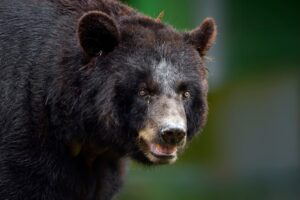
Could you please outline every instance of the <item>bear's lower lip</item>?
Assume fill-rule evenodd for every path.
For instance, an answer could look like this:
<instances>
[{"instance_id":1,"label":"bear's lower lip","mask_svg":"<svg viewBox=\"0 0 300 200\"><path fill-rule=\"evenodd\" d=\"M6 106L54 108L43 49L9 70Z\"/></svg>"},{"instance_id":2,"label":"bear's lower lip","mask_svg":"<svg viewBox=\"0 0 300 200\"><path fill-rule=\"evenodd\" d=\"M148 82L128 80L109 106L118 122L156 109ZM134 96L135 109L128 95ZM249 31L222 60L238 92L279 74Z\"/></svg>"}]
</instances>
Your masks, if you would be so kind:
<instances>
[{"instance_id":1,"label":"bear's lower lip","mask_svg":"<svg viewBox=\"0 0 300 200\"><path fill-rule=\"evenodd\" d=\"M177 147L175 146L164 146L160 144L150 144L149 146L151 154L156 157L163 158L172 158L176 157L177 153Z\"/></svg>"}]
</instances>

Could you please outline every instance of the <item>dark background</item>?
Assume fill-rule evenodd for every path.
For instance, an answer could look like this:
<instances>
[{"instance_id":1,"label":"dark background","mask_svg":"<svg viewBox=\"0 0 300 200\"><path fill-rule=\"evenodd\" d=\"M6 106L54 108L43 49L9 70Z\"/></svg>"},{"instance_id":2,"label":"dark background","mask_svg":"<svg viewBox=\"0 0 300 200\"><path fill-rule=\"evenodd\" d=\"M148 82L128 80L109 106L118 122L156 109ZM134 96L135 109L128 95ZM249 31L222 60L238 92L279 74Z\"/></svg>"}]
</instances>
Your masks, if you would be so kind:
<instances>
[{"instance_id":1,"label":"dark background","mask_svg":"<svg viewBox=\"0 0 300 200\"><path fill-rule=\"evenodd\" d=\"M184 154L176 164L162 167L148 168L132 163L123 189L116 199L125 200L141 199L146 200L227 200L300 200L300 108L299 104L300 96L300 9L300 3L296 1L287 1L253 0L249 1L229 0L126 0L128 4L153 17L157 17L161 11L165 12L164 22L171 24L179 30L189 30L197 26L207 16L214 17L218 25L218 40L209 55L212 61L208 62L210 89L209 101L210 109L208 124L204 132L195 139Z\"/></svg>"}]
</instances>

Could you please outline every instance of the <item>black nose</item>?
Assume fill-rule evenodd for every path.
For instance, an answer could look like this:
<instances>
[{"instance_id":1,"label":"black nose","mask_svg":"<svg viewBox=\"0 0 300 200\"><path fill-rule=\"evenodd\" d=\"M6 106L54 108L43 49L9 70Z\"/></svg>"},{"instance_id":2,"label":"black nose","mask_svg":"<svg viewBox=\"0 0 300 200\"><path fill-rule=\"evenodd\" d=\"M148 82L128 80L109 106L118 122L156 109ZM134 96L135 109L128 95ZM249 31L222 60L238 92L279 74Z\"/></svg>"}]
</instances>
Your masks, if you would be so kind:
<instances>
[{"instance_id":1,"label":"black nose","mask_svg":"<svg viewBox=\"0 0 300 200\"><path fill-rule=\"evenodd\" d=\"M184 129L176 127L169 127L161 130L161 137L166 144L175 145L180 144L178 143L182 142L185 137L186 133L184 130Z\"/></svg>"}]
</instances>

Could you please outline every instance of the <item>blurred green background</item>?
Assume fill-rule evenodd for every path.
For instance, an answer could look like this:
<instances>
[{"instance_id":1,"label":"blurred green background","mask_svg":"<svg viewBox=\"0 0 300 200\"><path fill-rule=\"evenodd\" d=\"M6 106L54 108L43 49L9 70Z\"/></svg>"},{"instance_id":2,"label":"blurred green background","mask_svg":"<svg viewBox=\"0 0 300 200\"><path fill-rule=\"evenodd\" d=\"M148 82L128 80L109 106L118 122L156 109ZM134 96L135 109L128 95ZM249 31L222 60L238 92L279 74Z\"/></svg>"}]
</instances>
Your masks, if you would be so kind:
<instances>
[{"instance_id":1,"label":"blurred green background","mask_svg":"<svg viewBox=\"0 0 300 200\"><path fill-rule=\"evenodd\" d=\"M300 57L300 24L299 1L253 0L249 1L229 0L126 0L128 4L153 17L157 17L161 11L165 12L164 22L171 24L180 30L189 30L197 26L207 16L214 17L218 25L218 37L215 45L208 55L213 58L211 62L207 63L210 73L209 81L210 87L209 103L210 107L209 120L204 132L193 141L185 153L175 165L149 168L132 163L129 170L123 190L115 199L122 200L133 200L137 199L150 200L254 200L300 200L300 194Z\"/></svg>"}]
</instances>

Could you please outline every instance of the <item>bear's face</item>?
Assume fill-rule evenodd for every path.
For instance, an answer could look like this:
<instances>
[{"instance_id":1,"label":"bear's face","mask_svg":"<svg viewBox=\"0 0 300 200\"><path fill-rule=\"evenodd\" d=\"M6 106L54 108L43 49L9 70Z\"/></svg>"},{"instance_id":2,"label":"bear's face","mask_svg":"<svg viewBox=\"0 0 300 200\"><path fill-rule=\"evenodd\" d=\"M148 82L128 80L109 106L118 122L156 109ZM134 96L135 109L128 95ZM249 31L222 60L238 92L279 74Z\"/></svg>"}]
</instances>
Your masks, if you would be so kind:
<instances>
[{"instance_id":1,"label":"bear's face","mask_svg":"<svg viewBox=\"0 0 300 200\"><path fill-rule=\"evenodd\" d=\"M126 53L122 50L117 50L110 55L114 58L111 64L118 71L115 75L116 82L114 104L116 108L119 118L126 123L127 128L134 137L133 141L137 147L134 152L134 157L145 162L158 163L169 163L174 162L177 158L177 154L183 150L187 140L191 138L204 122L206 117L206 80L204 67L201 64L201 59L197 52L182 42L178 41L161 44L157 44L151 47L142 43L137 47Z\"/></svg>"},{"instance_id":2,"label":"bear's face","mask_svg":"<svg viewBox=\"0 0 300 200\"><path fill-rule=\"evenodd\" d=\"M128 154L137 160L149 164L158 164L173 163L177 158L179 153L183 151L186 144L205 123L207 112L207 104L206 100L207 90L206 70L202 59L215 37L215 26L213 21L208 19L197 29L189 33L179 33L170 27L147 18L138 17L124 20L117 26L113 20L105 14L97 12L91 12L82 17L79 29L79 37L82 47L87 55L91 57L97 56L100 51L103 57L102 65L109 66L110 76L112 86L111 92L113 97L110 101L112 109L108 112L115 121L114 126L122 127L118 134L122 134L121 138L127 139L118 145L130 146ZM89 30L92 25L99 28L98 32ZM98 38L102 36L107 38L103 41Z\"/></svg>"}]
</instances>

